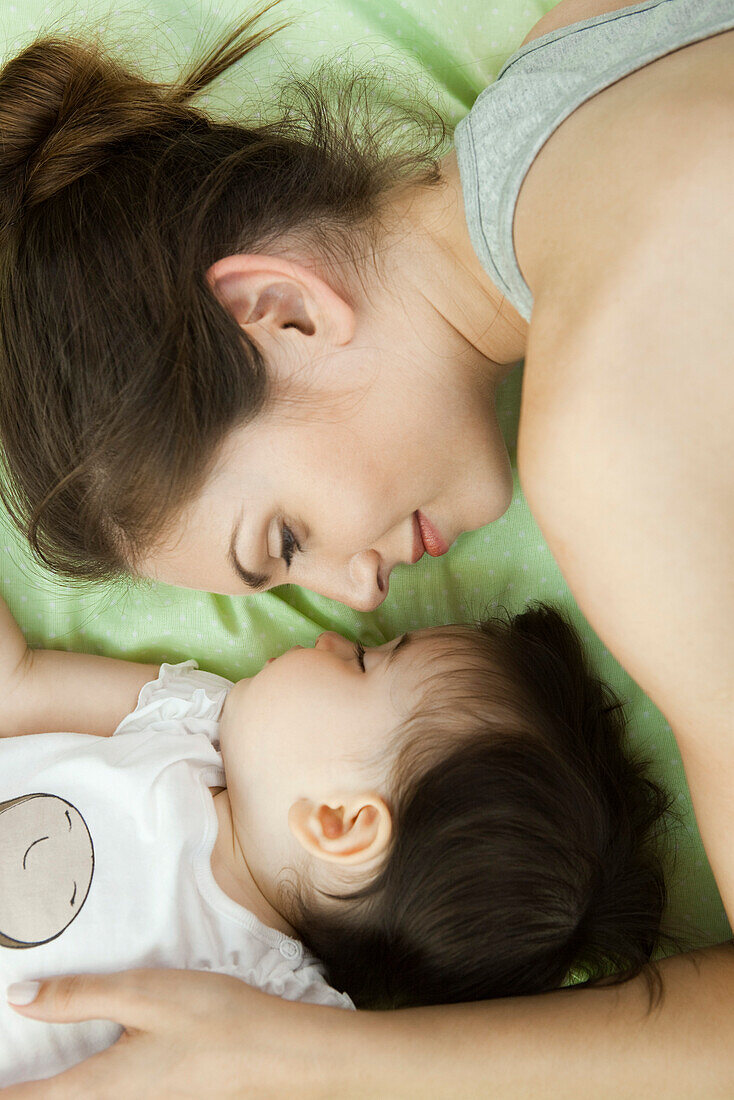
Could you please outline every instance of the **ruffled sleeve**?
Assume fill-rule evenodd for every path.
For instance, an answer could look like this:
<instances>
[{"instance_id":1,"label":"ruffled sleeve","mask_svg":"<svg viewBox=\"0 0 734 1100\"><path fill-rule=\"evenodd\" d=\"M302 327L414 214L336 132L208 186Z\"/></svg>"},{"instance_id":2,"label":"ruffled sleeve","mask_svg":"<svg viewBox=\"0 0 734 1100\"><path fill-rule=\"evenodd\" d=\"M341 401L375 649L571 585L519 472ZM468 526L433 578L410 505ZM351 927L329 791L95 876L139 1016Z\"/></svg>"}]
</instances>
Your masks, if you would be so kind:
<instances>
[{"instance_id":1,"label":"ruffled sleeve","mask_svg":"<svg viewBox=\"0 0 734 1100\"><path fill-rule=\"evenodd\" d=\"M231 681L215 674L199 670L196 661L190 660L177 664L162 664L157 679L144 685L140 693L136 709L119 724L114 735L170 728L171 724L190 733L204 733L217 750L219 720L226 696L233 685Z\"/></svg>"},{"instance_id":2,"label":"ruffled sleeve","mask_svg":"<svg viewBox=\"0 0 734 1100\"><path fill-rule=\"evenodd\" d=\"M280 995L290 1000L297 1000L314 1004L355 1010L355 1006L351 999L346 992L341 992L329 985L325 979L320 965L314 964L305 966L283 979Z\"/></svg>"},{"instance_id":3,"label":"ruffled sleeve","mask_svg":"<svg viewBox=\"0 0 734 1100\"><path fill-rule=\"evenodd\" d=\"M283 959L275 949L269 952L255 964L237 966L233 965L208 968L213 972L235 976L263 992L292 1001L300 1001L320 1005L355 1010L355 1005L347 993L339 991L327 983L322 964L300 946L302 950L296 959Z\"/></svg>"}]
</instances>

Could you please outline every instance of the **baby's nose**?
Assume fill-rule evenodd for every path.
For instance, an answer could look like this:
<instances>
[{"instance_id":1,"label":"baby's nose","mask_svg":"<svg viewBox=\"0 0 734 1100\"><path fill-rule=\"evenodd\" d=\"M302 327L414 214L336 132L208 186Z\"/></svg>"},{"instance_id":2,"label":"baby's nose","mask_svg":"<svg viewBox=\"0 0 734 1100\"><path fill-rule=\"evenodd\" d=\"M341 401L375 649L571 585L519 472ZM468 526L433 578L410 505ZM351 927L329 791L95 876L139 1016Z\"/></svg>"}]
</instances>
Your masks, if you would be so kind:
<instances>
[{"instance_id":1,"label":"baby's nose","mask_svg":"<svg viewBox=\"0 0 734 1100\"><path fill-rule=\"evenodd\" d=\"M327 652L333 652L337 653L348 644L342 636L333 631L328 631L320 634L316 640L314 647Z\"/></svg>"}]
</instances>

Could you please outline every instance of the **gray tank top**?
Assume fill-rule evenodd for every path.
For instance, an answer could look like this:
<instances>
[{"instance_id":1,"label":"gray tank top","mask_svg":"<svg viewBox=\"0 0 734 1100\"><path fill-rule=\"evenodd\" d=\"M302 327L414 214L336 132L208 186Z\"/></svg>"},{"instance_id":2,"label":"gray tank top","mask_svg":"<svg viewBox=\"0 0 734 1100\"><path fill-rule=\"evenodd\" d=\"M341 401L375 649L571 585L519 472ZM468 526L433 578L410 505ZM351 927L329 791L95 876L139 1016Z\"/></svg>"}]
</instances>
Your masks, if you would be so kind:
<instances>
[{"instance_id":1,"label":"gray tank top","mask_svg":"<svg viewBox=\"0 0 734 1100\"><path fill-rule=\"evenodd\" d=\"M469 231L474 250L493 281L524 319L529 320L534 300L518 265L513 244L513 220L517 198L525 176L538 153L554 130L581 104L622 77L679 48L734 27L734 0L652 0L598 16L548 33L523 46L506 61L495 82L480 94L468 115L456 127L454 138Z\"/></svg>"}]
</instances>

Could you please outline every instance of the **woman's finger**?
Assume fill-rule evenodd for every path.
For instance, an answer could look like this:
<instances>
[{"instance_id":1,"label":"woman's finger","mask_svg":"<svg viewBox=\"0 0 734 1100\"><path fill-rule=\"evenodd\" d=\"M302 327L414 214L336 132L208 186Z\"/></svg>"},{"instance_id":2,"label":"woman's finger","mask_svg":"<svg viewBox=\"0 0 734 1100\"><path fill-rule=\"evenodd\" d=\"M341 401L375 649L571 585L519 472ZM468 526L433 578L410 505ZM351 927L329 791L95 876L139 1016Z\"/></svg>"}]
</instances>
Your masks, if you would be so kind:
<instances>
[{"instance_id":1,"label":"woman's finger","mask_svg":"<svg viewBox=\"0 0 734 1100\"><path fill-rule=\"evenodd\" d=\"M159 1028L165 1023L160 1010L166 991L166 973L158 971L135 970L109 974L84 974L48 979L37 983L25 982L7 988L8 1003L19 1014L43 1021L64 1023L96 1019L106 1019L116 1022L128 1030L147 1030L155 1026ZM170 1020L171 1006L167 1006L167 1015Z\"/></svg>"}]
</instances>

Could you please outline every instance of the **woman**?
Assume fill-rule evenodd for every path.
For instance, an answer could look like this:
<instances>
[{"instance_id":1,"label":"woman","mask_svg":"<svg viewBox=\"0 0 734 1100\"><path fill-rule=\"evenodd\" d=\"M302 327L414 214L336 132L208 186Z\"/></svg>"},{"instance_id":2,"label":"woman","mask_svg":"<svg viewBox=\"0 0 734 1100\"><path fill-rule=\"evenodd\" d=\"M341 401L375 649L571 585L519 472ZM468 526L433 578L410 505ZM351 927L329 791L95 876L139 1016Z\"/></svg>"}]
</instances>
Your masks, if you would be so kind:
<instances>
[{"instance_id":1,"label":"woman","mask_svg":"<svg viewBox=\"0 0 734 1100\"><path fill-rule=\"evenodd\" d=\"M438 166L425 154L376 155L374 144L334 130L315 103L309 143L297 126L251 131L213 126L186 105L187 98L255 44L221 49L181 89L157 89L67 47L37 47L0 77L0 132L4 135L1 432L11 486L3 491L6 503L40 556L57 570L100 577L123 571L227 593L261 590L288 579L360 608L373 609L385 596L392 566L444 552L460 532L495 520L508 505L508 465L492 412L493 395L509 364L526 355L518 462L526 495L584 613L613 652L674 724L705 843L730 916L734 910L734 864L727 843L734 750L730 747L732 605L728 606L732 440L722 410L729 400L727 278L733 246L725 149L730 130L732 14L683 0L643 3L607 20L623 4L564 0L528 36L523 65L518 54ZM727 1025L734 1019L733 958L725 947L665 961L663 1003L647 1017L645 986L566 991L544 997L392 1014L335 1014L271 1001L221 976L167 972L47 982L27 1010L43 1019L109 1016L129 1028L111 1051L49 1084L19 1088L18 1095L639 1095L643 1091L690 1097L731 1094L733 1071ZM498 120L484 126L503 93L532 96L504 126L511 129L535 113L544 120L539 135L523 136L527 163L495 180L481 139L503 134ZM627 32L659 45L593 85L589 50L617 51ZM576 72L586 56L585 90L566 116L542 110L565 94L551 74ZM543 82L544 51L570 48L568 67L550 64L551 85Z\"/></svg>"}]
</instances>

